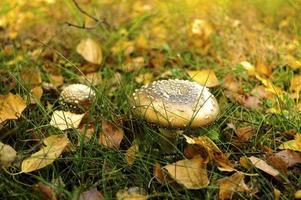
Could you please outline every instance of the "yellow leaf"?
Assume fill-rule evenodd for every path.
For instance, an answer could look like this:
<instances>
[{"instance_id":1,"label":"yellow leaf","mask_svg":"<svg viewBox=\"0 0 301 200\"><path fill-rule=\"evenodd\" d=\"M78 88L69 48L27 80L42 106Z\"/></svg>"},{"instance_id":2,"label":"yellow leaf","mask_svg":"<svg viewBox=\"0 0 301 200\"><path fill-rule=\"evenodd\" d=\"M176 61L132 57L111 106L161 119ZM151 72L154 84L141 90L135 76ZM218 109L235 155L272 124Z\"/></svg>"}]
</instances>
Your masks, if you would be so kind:
<instances>
[{"instance_id":1,"label":"yellow leaf","mask_svg":"<svg viewBox=\"0 0 301 200\"><path fill-rule=\"evenodd\" d=\"M275 187L273 193L274 191L274 200L279 200L280 198L281 193L280 190L279 190L276 188Z\"/></svg>"},{"instance_id":2,"label":"yellow leaf","mask_svg":"<svg viewBox=\"0 0 301 200\"><path fill-rule=\"evenodd\" d=\"M295 76L291 79L290 86L291 91L295 91L297 93L301 92L301 75L297 75Z\"/></svg>"},{"instance_id":3,"label":"yellow leaf","mask_svg":"<svg viewBox=\"0 0 301 200\"><path fill-rule=\"evenodd\" d=\"M35 104L39 102L43 94L43 90L41 86L36 86L38 87L33 87L35 88L31 89L30 94L31 92L30 97L30 102L31 104Z\"/></svg>"},{"instance_id":4,"label":"yellow leaf","mask_svg":"<svg viewBox=\"0 0 301 200\"><path fill-rule=\"evenodd\" d=\"M125 158L127 162L127 164L131 166L131 164L132 166L135 160L135 156L139 150L139 146L138 145L134 143L129 149L128 148L125 154Z\"/></svg>"},{"instance_id":5,"label":"yellow leaf","mask_svg":"<svg viewBox=\"0 0 301 200\"><path fill-rule=\"evenodd\" d=\"M26 107L26 105L24 101L19 95L15 95L11 93L8 94L4 96L0 96L0 123L10 119L18 119L23 111Z\"/></svg>"},{"instance_id":6,"label":"yellow leaf","mask_svg":"<svg viewBox=\"0 0 301 200\"><path fill-rule=\"evenodd\" d=\"M217 79L216 75L214 71L209 69L205 69L201 70L198 70L188 71L188 74L193 80L202 85L204 85L208 87L214 87L219 85L220 84L218 79Z\"/></svg>"},{"instance_id":7,"label":"yellow leaf","mask_svg":"<svg viewBox=\"0 0 301 200\"><path fill-rule=\"evenodd\" d=\"M89 62L96 64L101 64L103 58L102 51L102 50L99 44L95 41L90 38L86 38L88 39L83 39L78 45L76 49L77 53L79 53L83 58Z\"/></svg>"},{"instance_id":8,"label":"yellow leaf","mask_svg":"<svg viewBox=\"0 0 301 200\"><path fill-rule=\"evenodd\" d=\"M9 167L12 162L16 159L16 155L17 153L10 145L4 144L1 142L0 143L0 168L1 166L8 167Z\"/></svg>"},{"instance_id":9,"label":"yellow leaf","mask_svg":"<svg viewBox=\"0 0 301 200\"><path fill-rule=\"evenodd\" d=\"M244 179L244 174L241 172L237 172L232 175L231 176L222 178L218 180L219 190L219 199L222 200L228 199L232 199L233 194L237 192L246 192L250 191L249 187L245 184Z\"/></svg>"},{"instance_id":10,"label":"yellow leaf","mask_svg":"<svg viewBox=\"0 0 301 200\"><path fill-rule=\"evenodd\" d=\"M20 76L22 80L24 83L32 88L38 86L42 83L41 74L39 69L35 67L25 67L21 69Z\"/></svg>"},{"instance_id":11,"label":"yellow leaf","mask_svg":"<svg viewBox=\"0 0 301 200\"><path fill-rule=\"evenodd\" d=\"M279 147L279 149L287 149L295 151L297 151L301 152L301 133L297 133L295 136L295 138L296 139L292 140L282 143Z\"/></svg>"},{"instance_id":12,"label":"yellow leaf","mask_svg":"<svg viewBox=\"0 0 301 200\"><path fill-rule=\"evenodd\" d=\"M22 162L21 167L21 172L26 173L34 171L43 168L52 163L60 156L65 148L68 144L69 140L66 135L53 135L44 139L42 148L37 152L33 154L28 158L27 158Z\"/></svg>"},{"instance_id":13,"label":"yellow leaf","mask_svg":"<svg viewBox=\"0 0 301 200\"><path fill-rule=\"evenodd\" d=\"M175 163L169 164L163 167L174 180L188 189L198 189L206 187L209 183L209 179L208 179L206 167L207 167L207 163L206 159L205 162L200 156L196 156L192 159L187 159L178 161Z\"/></svg>"},{"instance_id":14,"label":"yellow leaf","mask_svg":"<svg viewBox=\"0 0 301 200\"><path fill-rule=\"evenodd\" d=\"M143 84L147 84L151 82L153 78L153 73L143 73L145 74L141 74L136 77L135 76L135 81L138 83Z\"/></svg>"},{"instance_id":15,"label":"yellow leaf","mask_svg":"<svg viewBox=\"0 0 301 200\"><path fill-rule=\"evenodd\" d=\"M78 128L79 125L82 119L85 114L77 114L65 111L54 111L51 119L50 124L51 125L61 130L65 130L71 128Z\"/></svg>"},{"instance_id":16,"label":"yellow leaf","mask_svg":"<svg viewBox=\"0 0 301 200\"><path fill-rule=\"evenodd\" d=\"M126 188L118 191L116 194L116 200L146 200L148 199L145 191L143 188L135 187L129 187L131 188Z\"/></svg>"},{"instance_id":17,"label":"yellow leaf","mask_svg":"<svg viewBox=\"0 0 301 200\"><path fill-rule=\"evenodd\" d=\"M295 195L295 199L301 199L301 190L297 190L299 191L296 191L294 197Z\"/></svg>"},{"instance_id":18,"label":"yellow leaf","mask_svg":"<svg viewBox=\"0 0 301 200\"><path fill-rule=\"evenodd\" d=\"M249 76L254 76L256 74L256 70L254 65L253 65L247 61L243 61L239 64L243 66L243 67L247 72Z\"/></svg>"}]
</instances>

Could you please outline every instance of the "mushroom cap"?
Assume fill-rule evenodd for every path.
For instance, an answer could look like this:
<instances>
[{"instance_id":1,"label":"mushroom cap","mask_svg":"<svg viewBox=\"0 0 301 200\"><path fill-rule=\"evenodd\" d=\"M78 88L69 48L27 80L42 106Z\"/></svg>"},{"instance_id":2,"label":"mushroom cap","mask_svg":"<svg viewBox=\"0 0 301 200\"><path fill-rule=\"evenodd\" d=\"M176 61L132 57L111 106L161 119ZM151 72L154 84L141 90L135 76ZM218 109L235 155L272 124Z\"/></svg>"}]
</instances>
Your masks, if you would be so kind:
<instances>
[{"instance_id":1,"label":"mushroom cap","mask_svg":"<svg viewBox=\"0 0 301 200\"><path fill-rule=\"evenodd\" d=\"M146 121L166 127L183 128L188 127L195 128L209 124L215 120L219 113L219 107L216 99L205 86L200 85L196 82L192 82L187 80L170 79L168 80L162 80L153 82L138 89L134 93L131 101L135 114L145 119Z\"/></svg>"},{"instance_id":2,"label":"mushroom cap","mask_svg":"<svg viewBox=\"0 0 301 200\"><path fill-rule=\"evenodd\" d=\"M96 95L93 89L90 87L86 85L82 84L73 84L66 86L61 92L59 100L62 105L67 106L74 109L87 109L92 103Z\"/></svg>"}]
</instances>

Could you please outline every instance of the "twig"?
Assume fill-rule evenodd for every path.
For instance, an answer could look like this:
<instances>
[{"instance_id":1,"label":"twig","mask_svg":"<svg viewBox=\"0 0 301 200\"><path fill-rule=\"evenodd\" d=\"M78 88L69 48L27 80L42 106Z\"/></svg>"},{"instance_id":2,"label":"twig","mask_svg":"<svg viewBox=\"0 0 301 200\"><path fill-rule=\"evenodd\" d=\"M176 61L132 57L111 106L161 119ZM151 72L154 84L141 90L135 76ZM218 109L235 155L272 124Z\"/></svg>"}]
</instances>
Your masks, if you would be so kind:
<instances>
[{"instance_id":1,"label":"twig","mask_svg":"<svg viewBox=\"0 0 301 200\"><path fill-rule=\"evenodd\" d=\"M95 26L91 27L87 27L83 21L83 24L81 25L77 25L69 22L65 22L66 25L81 29L93 29L95 28L101 23L107 27L110 28L111 26L106 20L105 18L101 20L100 20L97 18L91 15L80 7L76 1L77 0L72 0L72 1L78 10L84 15L90 18L96 22L98 23Z\"/></svg>"}]
</instances>

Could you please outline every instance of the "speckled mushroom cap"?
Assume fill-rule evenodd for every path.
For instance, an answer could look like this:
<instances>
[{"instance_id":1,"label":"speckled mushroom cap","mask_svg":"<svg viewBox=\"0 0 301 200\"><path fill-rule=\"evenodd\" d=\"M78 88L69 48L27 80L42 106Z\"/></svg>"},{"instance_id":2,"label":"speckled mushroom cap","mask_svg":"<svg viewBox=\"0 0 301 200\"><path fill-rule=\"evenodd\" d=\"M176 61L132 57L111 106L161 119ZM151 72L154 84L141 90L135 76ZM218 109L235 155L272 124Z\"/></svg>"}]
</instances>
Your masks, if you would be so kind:
<instances>
[{"instance_id":1,"label":"speckled mushroom cap","mask_svg":"<svg viewBox=\"0 0 301 200\"><path fill-rule=\"evenodd\" d=\"M137 89L133 95L132 104L135 114L142 117L147 121L161 126L179 128L183 128L188 126L194 128L209 124L217 118L219 111L219 107L216 99L205 86L199 85L198 83L185 80L174 80L171 79L165 80L156 81Z\"/></svg>"},{"instance_id":2,"label":"speckled mushroom cap","mask_svg":"<svg viewBox=\"0 0 301 200\"><path fill-rule=\"evenodd\" d=\"M86 85L80 84L72 84L67 86L61 91L61 92L59 100L62 105L77 111L81 110L82 111L86 110L92 103L95 97L95 93L92 88Z\"/></svg>"}]
</instances>

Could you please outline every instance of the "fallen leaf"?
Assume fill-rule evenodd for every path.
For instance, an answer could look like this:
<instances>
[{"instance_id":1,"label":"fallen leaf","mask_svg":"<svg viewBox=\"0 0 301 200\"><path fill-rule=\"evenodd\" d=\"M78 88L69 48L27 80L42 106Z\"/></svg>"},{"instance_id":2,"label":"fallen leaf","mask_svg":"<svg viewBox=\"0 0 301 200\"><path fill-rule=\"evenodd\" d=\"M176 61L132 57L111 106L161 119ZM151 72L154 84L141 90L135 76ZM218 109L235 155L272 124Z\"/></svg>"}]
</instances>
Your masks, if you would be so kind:
<instances>
[{"instance_id":1,"label":"fallen leaf","mask_svg":"<svg viewBox=\"0 0 301 200\"><path fill-rule=\"evenodd\" d=\"M164 183L165 179L164 173L162 169L160 164L158 163L156 163L153 168L153 172L154 176L159 183Z\"/></svg>"},{"instance_id":2,"label":"fallen leaf","mask_svg":"<svg viewBox=\"0 0 301 200\"><path fill-rule=\"evenodd\" d=\"M97 42L90 38L89 38L81 40L76 49L77 53L79 53L83 58L89 62L96 64L101 64L103 59L102 50L100 46Z\"/></svg>"},{"instance_id":3,"label":"fallen leaf","mask_svg":"<svg viewBox=\"0 0 301 200\"><path fill-rule=\"evenodd\" d=\"M254 127L246 126L248 127L244 127L238 128L236 130L236 132L235 132L238 137L239 140L244 142L249 141L250 138L256 133L256 129L252 128Z\"/></svg>"},{"instance_id":4,"label":"fallen leaf","mask_svg":"<svg viewBox=\"0 0 301 200\"><path fill-rule=\"evenodd\" d=\"M295 199L301 199L301 190L297 190L299 191L296 191L294 197L295 195Z\"/></svg>"},{"instance_id":5,"label":"fallen leaf","mask_svg":"<svg viewBox=\"0 0 301 200\"><path fill-rule=\"evenodd\" d=\"M134 141L132 145L130 148L126 150L125 157L126 160L128 165L131 165L129 166L133 165L134 161L135 161L135 157L139 150L139 147Z\"/></svg>"},{"instance_id":6,"label":"fallen leaf","mask_svg":"<svg viewBox=\"0 0 301 200\"><path fill-rule=\"evenodd\" d=\"M21 79L24 83L32 88L40 85L42 82L40 70L36 67L23 67L20 73L20 75Z\"/></svg>"},{"instance_id":7,"label":"fallen leaf","mask_svg":"<svg viewBox=\"0 0 301 200\"><path fill-rule=\"evenodd\" d=\"M216 75L214 71L210 69L202 69L204 70L200 70L188 71L188 74L193 80L202 85L205 85L207 87L215 87L219 85L220 84L218 79L217 79Z\"/></svg>"},{"instance_id":8,"label":"fallen leaf","mask_svg":"<svg viewBox=\"0 0 301 200\"><path fill-rule=\"evenodd\" d=\"M93 136L95 132L95 125L91 123L92 124L83 124L78 127L79 136L82 137L83 135L84 139L83 137L83 142L88 142ZM80 145L81 140L79 138L79 142L78 145Z\"/></svg>"},{"instance_id":9,"label":"fallen leaf","mask_svg":"<svg viewBox=\"0 0 301 200\"><path fill-rule=\"evenodd\" d=\"M247 61L242 61L240 64L247 72L249 76L253 76L257 73L256 70L255 66Z\"/></svg>"},{"instance_id":10,"label":"fallen leaf","mask_svg":"<svg viewBox=\"0 0 301 200\"><path fill-rule=\"evenodd\" d=\"M138 83L143 84L147 84L151 82L153 78L153 73L143 73L145 74L141 74L136 77L135 76L135 81Z\"/></svg>"},{"instance_id":11,"label":"fallen leaf","mask_svg":"<svg viewBox=\"0 0 301 200\"><path fill-rule=\"evenodd\" d=\"M125 63L121 66L121 70L123 70L125 72L130 72L139 71L145 64L145 62L144 57L138 57L132 58L128 57L125 61Z\"/></svg>"},{"instance_id":12,"label":"fallen leaf","mask_svg":"<svg viewBox=\"0 0 301 200\"><path fill-rule=\"evenodd\" d=\"M193 144L205 150L209 157L209 160L211 160L215 162L219 165L219 169L222 171L236 171L234 168L233 164L231 163L225 155L216 145L209 137L205 136L201 136L196 138L191 138L194 142ZM192 141L186 139L187 142Z\"/></svg>"},{"instance_id":13,"label":"fallen leaf","mask_svg":"<svg viewBox=\"0 0 301 200\"><path fill-rule=\"evenodd\" d=\"M103 121L102 124L102 132L100 133L99 140L99 144L109 148L114 148L119 149L120 145L121 142L124 136L124 132L122 128L117 127L113 124L112 123L107 121Z\"/></svg>"},{"instance_id":14,"label":"fallen leaf","mask_svg":"<svg viewBox=\"0 0 301 200\"><path fill-rule=\"evenodd\" d=\"M241 172L235 172L234 174L228 177L225 177L218 180L219 190L219 199L224 200L228 199L232 199L232 198L235 193L244 192L249 192L250 190L250 188L248 187L244 181L244 174Z\"/></svg>"},{"instance_id":15,"label":"fallen leaf","mask_svg":"<svg viewBox=\"0 0 301 200\"><path fill-rule=\"evenodd\" d=\"M252 89L251 94L254 96L264 99L273 99L275 96L276 95L263 86L261 84L260 86L256 86L256 87Z\"/></svg>"},{"instance_id":16,"label":"fallen leaf","mask_svg":"<svg viewBox=\"0 0 301 200\"><path fill-rule=\"evenodd\" d=\"M147 196L145 190L143 188L135 187L129 187L131 188L126 188L118 191L116 194L116 200L147 200Z\"/></svg>"},{"instance_id":17,"label":"fallen leaf","mask_svg":"<svg viewBox=\"0 0 301 200\"><path fill-rule=\"evenodd\" d=\"M297 133L295 136L295 138L296 139L292 140L282 143L279 147L279 149L286 149L290 150L297 151L301 152L301 133Z\"/></svg>"},{"instance_id":18,"label":"fallen leaf","mask_svg":"<svg viewBox=\"0 0 301 200\"><path fill-rule=\"evenodd\" d=\"M281 193L280 190L279 190L275 188L273 190L274 196L274 200L279 200L280 198Z\"/></svg>"},{"instance_id":19,"label":"fallen leaf","mask_svg":"<svg viewBox=\"0 0 301 200\"><path fill-rule=\"evenodd\" d=\"M77 114L65 111L61 111L57 110L59 111L54 111L51 118L50 125L51 125L61 130L64 130L72 128L78 128L78 125L79 127L81 121L85 114Z\"/></svg>"},{"instance_id":20,"label":"fallen leaf","mask_svg":"<svg viewBox=\"0 0 301 200\"><path fill-rule=\"evenodd\" d=\"M223 79L223 87L230 91L234 93L243 94L243 90L241 86L241 85L238 80L237 80L231 75L230 74L226 75Z\"/></svg>"},{"instance_id":21,"label":"fallen leaf","mask_svg":"<svg viewBox=\"0 0 301 200\"><path fill-rule=\"evenodd\" d=\"M185 188L190 189L198 189L206 187L209 184L209 180L207 174L207 161L202 159L201 156L197 156L192 159L187 159L178 161L175 163L169 164L163 167L163 169L167 170L167 171L171 178L175 180L178 183L184 186Z\"/></svg>"},{"instance_id":22,"label":"fallen leaf","mask_svg":"<svg viewBox=\"0 0 301 200\"><path fill-rule=\"evenodd\" d=\"M43 90L41 86L36 86L38 87L34 87L32 90L31 88L30 95L30 103L33 104L39 103L41 98L43 94Z\"/></svg>"},{"instance_id":23,"label":"fallen leaf","mask_svg":"<svg viewBox=\"0 0 301 200\"><path fill-rule=\"evenodd\" d=\"M48 137L43 140L43 145L39 151L31 155L30 157L23 160L21 166L21 172L26 173L34 171L45 167L51 164L61 155L63 151L69 143L69 140L66 135L53 135Z\"/></svg>"},{"instance_id":24,"label":"fallen leaf","mask_svg":"<svg viewBox=\"0 0 301 200\"><path fill-rule=\"evenodd\" d=\"M80 194L79 199L80 200L104 200L104 198L101 192L98 191L97 188L93 188Z\"/></svg>"},{"instance_id":25,"label":"fallen leaf","mask_svg":"<svg viewBox=\"0 0 301 200\"><path fill-rule=\"evenodd\" d=\"M238 103L247 108L256 109L260 109L262 103L260 98L258 97L247 94L244 95L230 92L228 91L225 92L225 93L227 97L228 98L233 101Z\"/></svg>"},{"instance_id":26,"label":"fallen leaf","mask_svg":"<svg viewBox=\"0 0 301 200\"><path fill-rule=\"evenodd\" d=\"M284 173L286 173L288 168L295 166L297 164L301 163L301 153L290 150L283 150L279 152L269 156L267 159L268 164L272 165L275 168L280 171Z\"/></svg>"},{"instance_id":27,"label":"fallen leaf","mask_svg":"<svg viewBox=\"0 0 301 200\"><path fill-rule=\"evenodd\" d=\"M290 90L294 92L299 93L301 92L301 75L297 75L295 76L291 79L290 86Z\"/></svg>"},{"instance_id":28,"label":"fallen leaf","mask_svg":"<svg viewBox=\"0 0 301 200\"><path fill-rule=\"evenodd\" d=\"M265 161L256 157L252 156L250 157L249 158L249 159L255 167L269 174L274 177L276 177L280 174L279 171L274 168L266 163Z\"/></svg>"},{"instance_id":29,"label":"fallen leaf","mask_svg":"<svg viewBox=\"0 0 301 200\"><path fill-rule=\"evenodd\" d=\"M256 72L257 72L262 75L264 75L268 77L272 74L272 70L271 66L268 65L262 62L257 62L255 68Z\"/></svg>"},{"instance_id":30,"label":"fallen leaf","mask_svg":"<svg viewBox=\"0 0 301 200\"><path fill-rule=\"evenodd\" d=\"M301 66L301 61L296 59L294 56L290 55L286 55L284 59L287 65L293 69L295 70L300 68Z\"/></svg>"},{"instance_id":31,"label":"fallen leaf","mask_svg":"<svg viewBox=\"0 0 301 200\"><path fill-rule=\"evenodd\" d=\"M57 200L55 192L53 188L41 182L39 182L33 186L33 189L42 195L42 199L47 200Z\"/></svg>"},{"instance_id":32,"label":"fallen leaf","mask_svg":"<svg viewBox=\"0 0 301 200\"><path fill-rule=\"evenodd\" d=\"M0 168L1 166L5 167L9 167L11 164L16 158L17 153L14 148L13 149L10 145L4 144L1 142L0 143Z\"/></svg>"},{"instance_id":33,"label":"fallen leaf","mask_svg":"<svg viewBox=\"0 0 301 200\"><path fill-rule=\"evenodd\" d=\"M4 96L0 96L0 123L5 122L3 121L14 119L18 119L23 111L26 107L26 105L24 101L19 95L15 95L11 93L8 94Z\"/></svg>"},{"instance_id":34,"label":"fallen leaf","mask_svg":"<svg viewBox=\"0 0 301 200\"><path fill-rule=\"evenodd\" d=\"M239 162L241 166L247 169L250 169L252 166L252 164L248 157L244 156L242 156L241 158L240 156Z\"/></svg>"}]
</instances>

